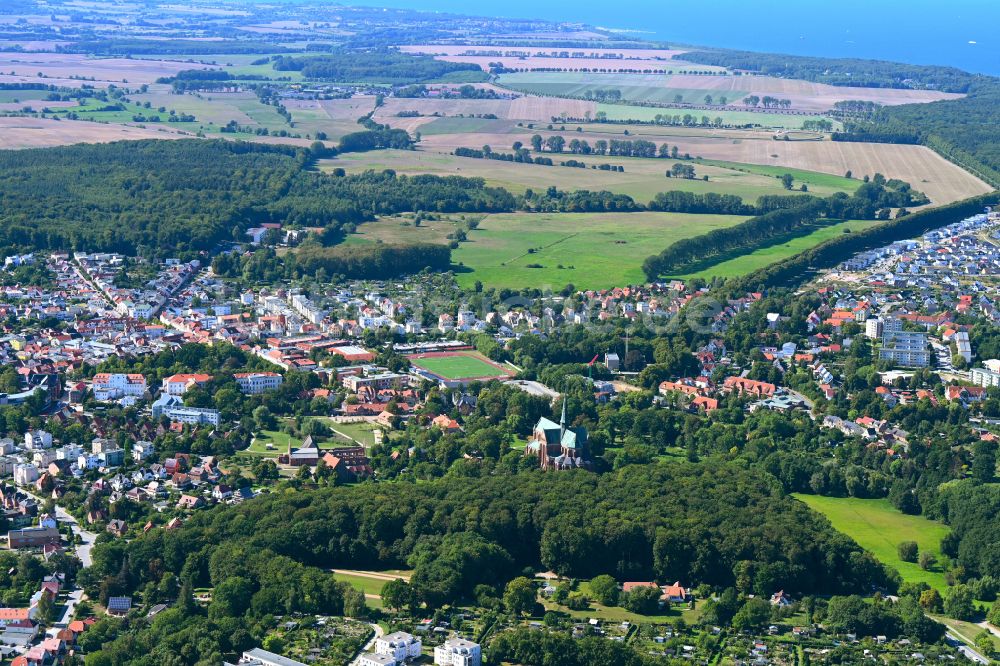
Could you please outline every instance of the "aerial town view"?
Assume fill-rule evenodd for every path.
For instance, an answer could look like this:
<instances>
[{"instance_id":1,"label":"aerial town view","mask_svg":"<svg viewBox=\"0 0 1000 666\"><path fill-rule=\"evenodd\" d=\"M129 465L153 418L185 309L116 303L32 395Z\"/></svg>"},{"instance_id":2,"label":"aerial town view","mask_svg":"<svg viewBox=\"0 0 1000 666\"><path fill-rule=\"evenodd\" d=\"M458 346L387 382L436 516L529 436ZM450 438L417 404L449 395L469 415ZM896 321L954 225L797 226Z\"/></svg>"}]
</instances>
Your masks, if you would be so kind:
<instances>
[{"instance_id":1,"label":"aerial town view","mask_svg":"<svg viewBox=\"0 0 1000 666\"><path fill-rule=\"evenodd\" d=\"M1000 8L972 0L859 3L759 3L631 0L611 6L543 2L483 6L440 0L0 0L0 666L746 666L1000 664L1000 43Z\"/></svg>"}]
</instances>

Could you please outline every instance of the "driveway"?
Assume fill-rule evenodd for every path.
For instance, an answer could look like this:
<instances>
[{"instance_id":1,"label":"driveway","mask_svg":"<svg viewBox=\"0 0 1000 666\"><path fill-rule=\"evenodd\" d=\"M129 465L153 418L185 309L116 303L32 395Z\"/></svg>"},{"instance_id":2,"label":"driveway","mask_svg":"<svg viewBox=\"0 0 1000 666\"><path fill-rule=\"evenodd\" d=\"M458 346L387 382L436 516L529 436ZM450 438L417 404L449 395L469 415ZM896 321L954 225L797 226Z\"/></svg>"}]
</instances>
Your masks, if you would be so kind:
<instances>
[{"instance_id":1,"label":"driveway","mask_svg":"<svg viewBox=\"0 0 1000 666\"><path fill-rule=\"evenodd\" d=\"M367 653L372 651L376 640L384 635L384 631L381 626L375 623L370 623L369 626L373 629L374 633L373 637L363 646L356 657L351 661L349 666L358 666L362 654Z\"/></svg>"}]
</instances>

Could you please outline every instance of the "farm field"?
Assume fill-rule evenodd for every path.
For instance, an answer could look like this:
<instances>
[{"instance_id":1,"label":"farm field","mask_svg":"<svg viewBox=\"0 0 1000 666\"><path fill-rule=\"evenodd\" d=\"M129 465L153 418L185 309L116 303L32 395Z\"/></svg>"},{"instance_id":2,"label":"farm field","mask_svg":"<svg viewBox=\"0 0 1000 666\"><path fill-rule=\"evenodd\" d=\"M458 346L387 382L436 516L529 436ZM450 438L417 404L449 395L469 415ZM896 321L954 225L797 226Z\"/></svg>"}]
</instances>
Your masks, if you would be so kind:
<instances>
[{"instance_id":1,"label":"farm field","mask_svg":"<svg viewBox=\"0 0 1000 666\"><path fill-rule=\"evenodd\" d=\"M801 129L805 121L813 121L825 118L822 114L788 114L748 111L704 109L646 107L630 105L601 103L597 105L597 112L603 112L609 120L625 121L630 120L645 122L652 122L657 115L681 115L690 114L699 118L706 116L712 119L721 118L724 125L758 125L769 128ZM838 121L832 121L835 129L839 129L842 124Z\"/></svg>"},{"instance_id":2,"label":"farm field","mask_svg":"<svg viewBox=\"0 0 1000 666\"><path fill-rule=\"evenodd\" d=\"M543 122L548 123L554 117L562 116L583 118L596 112L598 106L595 102L528 95L512 99L464 99L390 98L377 111L375 117L381 122L398 126L399 121L414 120L410 118L399 118L396 114L406 111L416 111L426 116L437 114L441 116L477 115L492 114L501 119Z\"/></svg>"},{"instance_id":3,"label":"farm field","mask_svg":"<svg viewBox=\"0 0 1000 666\"><path fill-rule=\"evenodd\" d=\"M557 290L570 283L582 289L601 288L645 282L641 267L645 258L661 250L677 240L736 224L747 218L736 216L713 216L664 213L626 213L610 214L588 213L512 213L487 216L452 255L454 263L461 264L457 276L460 286L470 287L477 279L487 285L500 288L552 287Z\"/></svg>"},{"instance_id":4,"label":"farm field","mask_svg":"<svg viewBox=\"0 0 1000 666\"><path fill-rule=\"evenodd\" d=\"M725 278L741 276L773 263L787 258L849 231L856 232L879 222L875 221L855 221L851 220L819 228L812 232L784 242L760 248L733 258L724 260L707 267L685 274L673 276L681 279L718 277Z\"/></svg>"},{"instance_id":5,"label":"farm field","mask_svg":"<svg viewBox=\"0 0 1000 666\"><path fill-rule=\"evenodd\" d=\"M578 159L588 165L613 164L625 167L624 173L569 167L536 165L461 157L423 149L415 151L383 151L341 155L334 159L321 161L320 168L324 170L340 167L351 173L372 169L394 169L400 174L458 175L484 178L489 185L498 186L519 194L530 188L536 190L552 186L568 191L580 189L605 190L630 196L640 203L648 203L658 192L678 190L702 194L708 192L737 195L750 202L763 195L781 195L788 194L776 177L767 173L753 172L753 165L723 166L694 164L698 178L692 180L675 178L667 179L664 174L676 161L671 159L625 158L593 155L577 156L566 154L561 159ZM807 183L811 193L822 196L839 191L853 192L861 182L817 173L787 169L796 179L796 183ZM508 151L513 140L527 141L525 136L511 135L504 137L504 143L495 142L490 145L498 152ZM470 146L480 147L484 144L468 142ZM709 176L709 181L699 180L703 175Z\"/></svg>"},{"instance_id":6,"label":"farm field","mask_svg":"<svg viewBox=\"0 0 1000 666\"><path fill-rule=\"evenodd\" d=\"M103 143L122 140L157 139L175 139L191 136L174 132L167 127L153 129L84 121L57 120L25 117L0 117L0 149L15 149L49 147L79 143Z\"/></svg>"},{"instance_id":7,"label":"farm field","mask_svg":"<svg viewBox=\"0 0 1000 666\"><path fill-rule=\"evenodd\" d=\"M802 494L794 494L796 498L828 518L835 529L844 533L870 552L882 563L898 571L905 582L925 582L942 592L947 588L943 572L939 570L925 571L916 564L901 561L898 557L897 546L901 541L916 541L921 552L929 552L940 558L940 542L951 530L945 525L922 517L904 514L896 510L886 499L836 498Z\"/></svg>"},{"instance_id":8,"label":"farm field","mask_svg":"<svg viewBox=\"0 0 1000 666\"><path fill-rule=\"evenodd\" d=\"M750 94L790 99L794 110L820 112L830 109L835 102L845 100L873 101L885 105L915 103L958 98L962 95L934 91L832 86L799 80L757 76L675 74L636 74L581 72L518 72L500 75L498 82L503 86L536 94L581 97L589 90L620 89L623 100L670 103L680 94L684 103L702 104L707 93L715 97L726 96L730 104L737 103ZM668 69L678 73L686 64L675 60ZM698 65L687 65L688 68L705 69Z\"/></svg>"},{"instance_id":9,"label":"farm field","mask_svg":"<svg viewBox=\"0 0 1000 666\"><path fill-rule=\"evenodd\" d=\"M0 69L3 73L0 82L34 82L79 87L82 79L92 85L103 88L112 83L119 85L124 83L137 85L154 83L157 78L172 76L183 69L203 69L208 67L197 62L182 62L178 60L145 60L138 58L99 58L76 54L46 53L39 52L25 53L0 53Z\"/></svg>"},{"instance_id":10,"label":"farm field","mask_svg":"<svg viewBox=\"0 0 1000 666\"><path fill-rule=\"evenodd\" d=\"M822 141L778 141L769 133L746 131L741 138L734 130L724 131L677 128L632 126L628 129L630 137L677 145L681 153L710 160L805 170L840 176L850 170L855 178L878 173L908 182L916 189L925 193L937 206L993 191L988 184L924 146ZM588 125L579 133L573 131L576 125L568 124L566 131L530 130L516 136L506 133L445 134L425 137L420 146L427 150L448 151L460 146L480 147L489 144L497 150L536 131L544 137L559 134L567 139L574 138L587 139L591 144L600 139L622 138L624 129L609 125Z\"/></svg>"},{"instance_id":11,"label":"farm field","mask_svg":"<svg viewBox=\"0 0 1000 666\"><path fill-rule=\"evenodd\" d=\"M459 352L441 352L411 355L407 357L414 366L447 380L466 381L481 379L503 377L511 375L511 371L491 361L481 354L474 351L463 351Z\"/></svg>"}]
</instances>

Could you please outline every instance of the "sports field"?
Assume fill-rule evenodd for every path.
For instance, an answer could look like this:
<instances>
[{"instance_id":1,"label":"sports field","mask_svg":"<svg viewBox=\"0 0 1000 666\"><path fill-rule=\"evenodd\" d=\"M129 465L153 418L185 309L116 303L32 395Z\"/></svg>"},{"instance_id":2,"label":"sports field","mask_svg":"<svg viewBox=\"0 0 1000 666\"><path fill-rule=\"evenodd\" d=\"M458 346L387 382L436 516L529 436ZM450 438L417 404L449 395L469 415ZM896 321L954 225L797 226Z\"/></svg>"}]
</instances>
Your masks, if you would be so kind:
<instances>
[{"instance_id":1,"label":"sports field","mask_svg":"<svg viewBox=\"0 0 1000 666\"><path fill-rule=\"evenodd\" d=\"M481 354L474 351L461 351L459 352L440 352L412 355L408 357L411 363L416 367L443 379L453 381L462 381L485 380L499 378L504 378L514 375L511 371L491 361Z\"/></svg>"},{"instance_id":2,"label":"sports field","mask_svg":"<svg viewBox=\"0 0 1000 666\"><path fill-rule=\"evenodd\" d=\"M951 530L945 525L922 517L904 514L896 510L886 499L836 498L802 494L795 494L796 498L827 517L834 528L850 537L876 557L882 563L898 571L906 582L924 582L942 591L947 588L943 572L939 569L928 571L921 569L918 564L900 561L897 552L898 543L905 541L916 541L921 552L928 552L940 559L940 542Z\"/></svg>"}]
</instances>

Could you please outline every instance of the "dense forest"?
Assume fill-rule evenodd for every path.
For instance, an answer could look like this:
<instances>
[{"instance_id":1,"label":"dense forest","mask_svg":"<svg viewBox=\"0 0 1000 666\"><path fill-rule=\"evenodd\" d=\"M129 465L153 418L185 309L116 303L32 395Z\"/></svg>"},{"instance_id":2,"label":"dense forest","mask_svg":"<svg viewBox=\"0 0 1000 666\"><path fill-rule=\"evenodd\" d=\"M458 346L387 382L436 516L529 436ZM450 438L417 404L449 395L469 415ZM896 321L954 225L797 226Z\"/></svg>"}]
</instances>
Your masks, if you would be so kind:
<instances>
[{"instance_id":1,"label":"dense forest","mask_svg":"<svg viewBox=\"0 0 1000 666\"><path fill-rule=\"evenodd\" d=\"M501 585L527 566L544 566L567 576L589 577L607 572L624 578L678 580L727 587L749 572L753 590L764 595L780 588L793 593L848 593L891 584L881 566L851 541L833 530L826 521L783 493L775 478L726 465L686 464L631 466L602 476L580 471L556 475L533 472L486 474L477 462L463 471L423 485L402 483L393 487L391 504L384 501L384 487L376 485L314 489L294 494L269 494L243 505L195 514L179 532L156 530L127 545L117 543L98 549L88 581L95 585L118 574L126 560L133 590L153 581L151 561L200 587L213 583L213 561L241 559L238 553L267 552L310 567L378 568L414 566L413 585L418 596L432 607L468 598L476 584ZM253 576L255 585L264 596L294 592L280 580Z\"/></svg>"},{"instance_id":2,"label":"dense forest","mask_svg":"<svg viewBox=\"0 0 1000 666\"><path fill-rule=\"evenodd\" d=\"M922 88L961 93L968 92L973 83L985 77L968 73L954 67L944 66L916 65L884 61L849 58L827 58L782 54L772 54L733 50L703 50L682 53L682 61L752 72L756 74L813 81L833 85L884 88Z\"/></svg>"},{"instance_id":3,"label":"dense forest","mask_svg":"<svg viewBox=\"0 0 1000 666\"><path fill-rule=\"evenodd\" d=\"M449 73L460 71L479 72L480 68L476 64L440 61L430 56L409 55L386 49L372 51L342 52L311 56L284 56L276 58L272 64L276 71L299 71L308 79L356 83L418 83L439 78Z\"/></svg>"},{"instance_id":4,"label":"dense forest","mask_svg":"<svg viewBox=\"0 0 1000 666\"><path fill-rule=\"evenodd\" d=\"M385 214L417 210L444 212L494 212L514 210L516 199L503 189L486 187L481 179L428 176L397 176L390 171L333 177L309 170L313 157L309 150L270 145L221 141L180 140L127 142L33 150L0 152L0 246L4 251L57 249L62 250L112 251L161 257L208 250L222 241L243 241L245 229L267 222L335 230Z\"/></svg>"}]
</instances>

